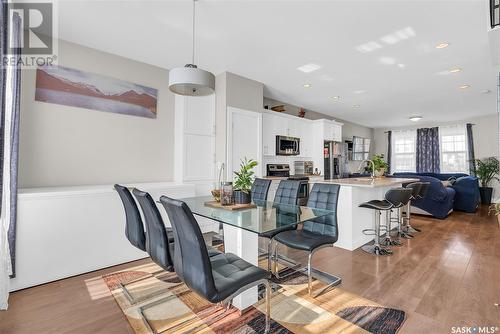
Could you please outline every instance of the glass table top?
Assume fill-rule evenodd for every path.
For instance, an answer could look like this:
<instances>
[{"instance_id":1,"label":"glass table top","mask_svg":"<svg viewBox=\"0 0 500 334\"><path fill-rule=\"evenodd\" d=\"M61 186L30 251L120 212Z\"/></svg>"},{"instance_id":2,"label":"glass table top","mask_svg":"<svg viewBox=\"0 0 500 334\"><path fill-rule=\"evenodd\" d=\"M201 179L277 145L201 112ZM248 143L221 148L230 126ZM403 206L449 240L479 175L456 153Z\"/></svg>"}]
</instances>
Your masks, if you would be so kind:
<instances>
[{"instance_id":1,"label":"glass table top","mask_svg":"<svg viewBox=\"0 0 500 334\"><path fill-rule=\"evenodd\" d=\"M229 210L221 208L216 208L205 205L205 203L214 201L213 197L209 196L202 196L182 199L189 207L194 214L208 218L226 224L241 228L259 234L279 230L292 225L296 225L312 219L329 215L335 212L323 209L319 209L296 205L278 204L268 201L256 201L252 202L258 207L254 208L235 210Z\"/></svg>"}]
</instances>

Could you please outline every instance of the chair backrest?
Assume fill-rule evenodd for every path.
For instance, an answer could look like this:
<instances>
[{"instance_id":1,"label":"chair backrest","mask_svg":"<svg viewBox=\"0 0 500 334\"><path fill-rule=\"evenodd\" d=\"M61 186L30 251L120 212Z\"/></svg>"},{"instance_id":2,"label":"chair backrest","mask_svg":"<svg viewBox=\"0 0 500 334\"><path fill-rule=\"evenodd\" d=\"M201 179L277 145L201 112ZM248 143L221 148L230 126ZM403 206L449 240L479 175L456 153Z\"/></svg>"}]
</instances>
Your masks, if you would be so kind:
<instances>
[{"instance_id":1,"label":"chair backrest","mask_svg":"<svg viewBox=\"0 0 500 334\"><path fill-rule=\"evenodd\" d=\"M212 272L212 268L205 242L199 226L190 209L184 202L163 196L160 199L167 213L172 226L175 240L174 248L174 264L177 274L186 285L192 290L209 300L211 300L217 293Z\"/></svg>"},{"instance_id":2,"label":"chair backrest","mask_svg":"<svg viewBox=\"0 0 500 334\"><path fill-rule=\"evenodd\" d=\"M307 206L320 209L324 209L333 211L333 214L327 216L315 218L316 219L308 221L303 224L303 229L307 231L313 232L318 234L332 236L338 238L337 206L340 189L340 185L336 184L325 184L315 183L309 195Z\"/></svg>"},{"instance_id":3,"label":"chair backrest","mask_svg":"<svg viewBox=\"0 0 500 334\"><path fill-rule=\"evenodd\" d=\"M264 179L256 178L253 183L251 190L251 196L252 200L258 200L265 201L267 200L268 192L270 186L272 181L268 179Z\"/></svg>"},{"instance_id":4,"label":"chair backrest","mask_svg":"<svg viewBox=\"0 0 500 334\"><path fill-rule=\"evenodd\" d=\"M408 184L404 187L412 190L411 199L415 199L419 197L418 196L421 190L422 186L422 182L415 182Z\"/></svg>"},{"instance_id":5,"label":"chair backrest","mask_svg":"<svg viewBox=\"0 0 500 334\"><path fill-rule=\"evenodd\" d=\"M274 203L296 205L297 203L299 191L300 189L301 181L295 180L282 180L279 184L275 194Z\"/></svg>"},{"instance_id":6,"label":"chair backrest","mask_svg":"<svg viewBox=\"0 0 500 334\"><path fill-rule=\"evenodd\" d=\"M118 193L124 207L126 220L125 229L125 234L130 243L137 248L143 251L146 251L145 240L146 239L145 235L144 226L140 214L139 210L136 203L131 194L128 188L118 184L114 184L114 188Z\"/></svg>"},{"instance_id":7,"label":"chair backrest","mask_svg":"<svg viewBox=\"0 0 500 334\"><path fill-rule=\"evenodd\" d=\"M387 191L385 195L385 199L389 202L395 207L401 207L407 204L411 197L412 193L412 189L402 188L395 188Z\"/></svg>"},{"instance_id":8,"label":"chair backrest","mask_svg":"<svg viewBox=\"0 0 500 334\"><path fill-rule=\"evenodd\" d=\"M149 193L138 190L134 188L132 192L141 207L146 225L146 250L153 261L167 271L174 271L171 250L168 239L166 228L158 208Z\"/></svg>"},{"instance_id":9,"label":"chair backrest","mask_svg":"<svg viewBox=\"0 0 500 334\"><path fill-rule=\"evenodd\" d=\"M426 196L431 184L429 183L431 182L422 182L421 185L421 187L418 195L417 196L418 198L422 198L426 197Z\"/></svg>"}]
</instances>

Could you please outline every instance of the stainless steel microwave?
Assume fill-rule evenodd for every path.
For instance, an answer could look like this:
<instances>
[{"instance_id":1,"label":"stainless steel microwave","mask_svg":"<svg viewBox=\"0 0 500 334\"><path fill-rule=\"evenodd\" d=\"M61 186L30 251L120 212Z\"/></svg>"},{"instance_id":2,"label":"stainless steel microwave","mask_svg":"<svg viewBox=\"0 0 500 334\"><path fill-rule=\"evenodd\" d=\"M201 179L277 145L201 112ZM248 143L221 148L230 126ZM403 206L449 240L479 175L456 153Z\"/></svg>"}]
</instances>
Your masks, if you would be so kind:
<instances>
[{"instance_id":1,"label":"stainless steel microwave","mask_svg":"<svg viewBox=\"0 0 500 334\"><path fill-rule=\"evenodd\" d=\"M299 155L300 153L300 139L295 137L282 136L278 135L277 137L276 135L276 155L286 155L284 156Z\"/></svg>"}]
</instances>

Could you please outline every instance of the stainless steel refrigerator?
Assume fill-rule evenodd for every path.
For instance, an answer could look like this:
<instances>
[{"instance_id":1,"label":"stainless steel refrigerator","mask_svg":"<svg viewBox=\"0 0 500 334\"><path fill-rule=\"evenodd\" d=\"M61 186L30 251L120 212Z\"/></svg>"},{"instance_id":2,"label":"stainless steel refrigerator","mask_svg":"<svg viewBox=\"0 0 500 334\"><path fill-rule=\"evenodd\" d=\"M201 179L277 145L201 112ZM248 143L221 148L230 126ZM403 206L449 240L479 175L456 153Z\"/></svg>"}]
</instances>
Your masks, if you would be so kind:
<instances>
[{"instance_id":1,"label":"stainless steel refrigerator","mask_svg":"<svg viewBox=\"0 0 500 334\"><path fill-rule=\"evenodd\" d=\"M324 179L334 179L341 178L343 169L341 165L343 162L342 155L343 147L342 143L338 142L329 141L325 141L323 150L324 162Z\"/></svg>"}]
</instances>

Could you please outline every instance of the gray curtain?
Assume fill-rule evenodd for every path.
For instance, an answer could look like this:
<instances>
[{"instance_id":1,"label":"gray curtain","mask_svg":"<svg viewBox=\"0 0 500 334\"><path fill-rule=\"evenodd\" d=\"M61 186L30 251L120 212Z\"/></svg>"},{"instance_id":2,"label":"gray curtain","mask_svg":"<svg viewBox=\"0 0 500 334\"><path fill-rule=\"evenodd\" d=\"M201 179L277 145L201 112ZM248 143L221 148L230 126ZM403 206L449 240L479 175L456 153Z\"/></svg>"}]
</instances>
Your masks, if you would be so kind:
<instances>
[{"instance_id":1,"label":"gray curtain","mask_svg":"<svg viewBox=\"0 0 500 334\"><path fill-rule=\"evenodd\" d=\"M392 140L392 131L389 131L387 132L388 142L387 157L388 169L387 173L390 174L391 174L391 162L392 148L391 144Z\"/></svg>"},{"instance_id":2,"label":"gray curtain","mask_svg":"<svg viewBox=\"0 0 500 334\"><path fill-rule=\"evenodd\" d=\"M419 173L429 172L432 173L440 173L440 161L439 138L439 131L437 126L432 128L425 128L417 129L416 154L416 172Z\"/></svg>"},{"instance_id":3,"label":"gray curtain","mask_svg":"<svg viewBox=\"0 0 500 334\"><path fill-rule=\"evenodd\" d=\"M3 182L5 174L9 176L10 182L8 194L10 201L10 216L6 217L8 220L8 239L12 269L12 273L11 277L15 277L15 248L17 212L17 189L18 167L19 127L21 70L20 65L12 67L12 90L6 91L6 77L7 69L2 67L0 77L2 83L0 93L0 100L2 109L0 131L0 181L0 210L6 210L2 206ZM17 13L14 13L11 26L12 46L18 46L14 48L14 54L9 55L16 58L20 56L20 37L22 32L21 25L21 19ZM7 3L2 0L2 10L1 11L2 21L0 49L3 56L7 47L7 38L8 34L7 25ZM10 160L8 163L8 171L4 169L4 160L6 157L6 152L10 152ZM6 105L6 97L8 93L12 98L12 105ZM10 113L10 122L6 122L7 113ZM10 131L6 131L7 125ZM10 135L7 139L6 134Z\"/></svg>"},{"instance_id":4,"label":"gray curtain","mask_svg":"<svg viewBox=\"0 0 500 334\"><path fill-rule=\"evenodd\" d=\"M475 160L474 145L472 128L473 124L468 123L466 124L467 138L468 151L469 163L469 174L472 175L476 175L476 168L474 160Z\"/></svg>"}]
</instances>

